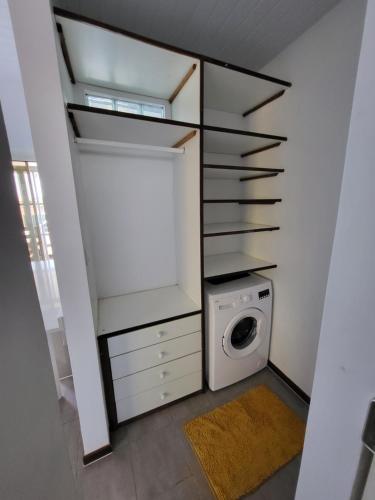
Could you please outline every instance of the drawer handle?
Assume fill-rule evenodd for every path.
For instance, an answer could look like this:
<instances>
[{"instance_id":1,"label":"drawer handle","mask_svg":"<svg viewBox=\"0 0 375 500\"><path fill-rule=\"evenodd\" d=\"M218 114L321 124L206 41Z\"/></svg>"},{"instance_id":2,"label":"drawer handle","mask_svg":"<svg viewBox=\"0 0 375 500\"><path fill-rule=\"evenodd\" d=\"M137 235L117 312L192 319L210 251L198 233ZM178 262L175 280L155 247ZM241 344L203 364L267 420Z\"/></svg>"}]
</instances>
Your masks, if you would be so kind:
<instances>
[{"instance_id":1,"label":"drawer handle","mask_svg":"<svg viewBox=\"0 0 375 500\"><path fill-rule=\"evenodd\" d=\"M168 396L169 394L166 392L164 392L160 394L160 398L161 400L165 400Z\"/></svg>"},{"instance_id":2,"label":"drawer handle","mask_svg":"<svg viewBox=\"0 0 375 500\"><path fill-rule=\"evenodd\" d=\"M165 332L164 331L160 331L157 333L157 337L160 338L164 336L165 334Z\"/></svg>"},{"instance_id":3,"label":"drawer handle","mask_svg":"<svg viewBox=\"0 0 375 500\"><path fill-rule=\"evenodd\" d=\"M159 359L163 359L166 354L166 353L162 351L158 353L158 357Z\"/></svg>"},{"instance_id":4,"label":"drawer handle","mask_svg":"<svg viewBox=\"0 0 375 500\"><path fill-rule=\"evenodd\" d=\"M168 373L165 371L161 371L163 372L160 372L159 376L162 381L164 378L165 378Z\"/></svg>"}]
</instances>

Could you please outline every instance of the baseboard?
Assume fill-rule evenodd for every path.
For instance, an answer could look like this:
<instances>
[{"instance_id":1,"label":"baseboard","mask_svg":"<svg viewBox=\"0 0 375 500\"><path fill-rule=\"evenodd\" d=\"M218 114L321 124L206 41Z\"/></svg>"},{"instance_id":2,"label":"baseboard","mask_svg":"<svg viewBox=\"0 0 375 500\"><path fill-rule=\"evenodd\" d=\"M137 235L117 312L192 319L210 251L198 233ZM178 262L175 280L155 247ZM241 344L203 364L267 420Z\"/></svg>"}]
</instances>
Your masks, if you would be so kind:
<instances>
[{"instance_id":1,"label":"baseboard","mask_svg":"<svg viewBox=\"0 0 375 500\"><path fill-rule=\"evenodd\" d=\"M278 368L270 361L268 361L268 365L270 369L284 381L296 394L308 404L310 404L310 397L301 389L288 377Z\"/></svg>"},{"instance_id":2,"label":"baseboard","mask_svg":"<svg viewBox=\"0 0 375 500\"><path fill-rule=\"evenodd\" d=\"M112 451L112 446L109 444L92 452L83 456L83 465L87 465L111 453Z\"/></svg>"}]
</instances>

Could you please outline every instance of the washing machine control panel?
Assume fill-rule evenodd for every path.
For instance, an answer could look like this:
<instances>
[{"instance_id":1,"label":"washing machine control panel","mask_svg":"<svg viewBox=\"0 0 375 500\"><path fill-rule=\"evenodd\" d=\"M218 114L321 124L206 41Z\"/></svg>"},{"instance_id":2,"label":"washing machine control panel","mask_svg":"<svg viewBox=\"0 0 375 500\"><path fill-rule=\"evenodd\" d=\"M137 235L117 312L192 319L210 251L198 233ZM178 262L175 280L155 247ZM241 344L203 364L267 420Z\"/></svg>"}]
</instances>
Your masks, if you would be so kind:
<instances>
[{"instance_id":1,"label":"washing machine control panel","mask_svg":"<svg viewBox=\"0 0 375 500\"><path fill-rule=\"evenodd\" d=\"M240 303L242 303L244 304L249 302L253 300L253 298L251 294L241 294L240 297Z\"/></svg>"},{"instance_id":2,"label":"washing machine control panel","mask_svg":"<svg viewBox=\"0 0 375 500\"><path fill-rule=\"evenodd\" d=\"M258 291L258 296L260 300L266 298L268 298L270 295L270 290L268 289L264 289L266 290L263 290L259 292Z\"/></svg>"}]
</instances>

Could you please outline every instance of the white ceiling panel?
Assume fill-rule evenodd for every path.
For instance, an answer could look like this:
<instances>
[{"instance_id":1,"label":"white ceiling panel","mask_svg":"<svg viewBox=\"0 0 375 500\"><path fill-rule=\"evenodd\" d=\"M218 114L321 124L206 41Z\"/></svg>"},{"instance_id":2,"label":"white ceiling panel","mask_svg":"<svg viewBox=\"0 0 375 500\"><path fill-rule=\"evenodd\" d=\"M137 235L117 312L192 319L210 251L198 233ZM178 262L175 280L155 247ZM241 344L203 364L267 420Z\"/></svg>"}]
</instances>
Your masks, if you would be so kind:
<instances>
[{"instance_id":1,"label":"white ceiling panel","mask_svg":"<svg viewBox=\"0 0 375 500\"><path fill-rule=\"evenodd\" d=\"M260 69L332 8L339 0L153 0L108 0L104 2L99 0L53 0L56 6L135 32L178 47L255 70Z\"/></svg>"}]
</instances>

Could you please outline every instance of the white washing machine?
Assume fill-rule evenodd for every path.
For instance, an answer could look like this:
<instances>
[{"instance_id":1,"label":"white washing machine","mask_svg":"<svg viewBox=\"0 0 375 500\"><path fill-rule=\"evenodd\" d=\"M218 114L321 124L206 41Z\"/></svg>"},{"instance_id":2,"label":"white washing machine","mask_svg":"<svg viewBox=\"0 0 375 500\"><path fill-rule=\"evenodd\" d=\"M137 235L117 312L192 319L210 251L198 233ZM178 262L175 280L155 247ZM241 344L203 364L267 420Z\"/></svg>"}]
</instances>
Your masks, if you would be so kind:
<instances>
[{"instance_id":1,"label":"white washing machine","mask_svg":"<svg viewBox=\"0 0 375 500\"><path fill-rule=\"evenodd\" d=\"M268 361L272 314L272 281L255 274L246 277L220 284L211 284L207 283L205 288L207 313L206 336L206 374L209 387L214 391L235 383L251 375L265 367Z\"/></svg>"}]
</instances>

